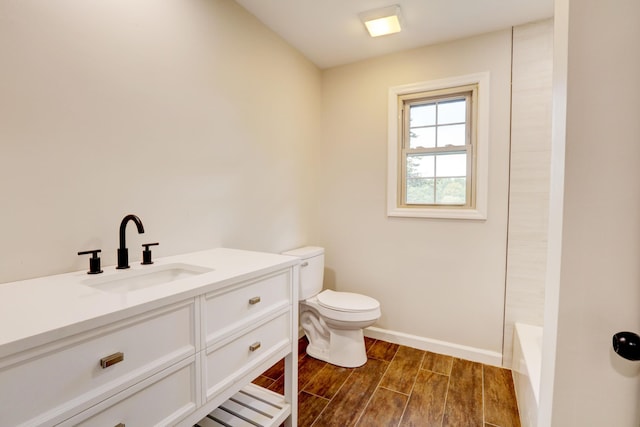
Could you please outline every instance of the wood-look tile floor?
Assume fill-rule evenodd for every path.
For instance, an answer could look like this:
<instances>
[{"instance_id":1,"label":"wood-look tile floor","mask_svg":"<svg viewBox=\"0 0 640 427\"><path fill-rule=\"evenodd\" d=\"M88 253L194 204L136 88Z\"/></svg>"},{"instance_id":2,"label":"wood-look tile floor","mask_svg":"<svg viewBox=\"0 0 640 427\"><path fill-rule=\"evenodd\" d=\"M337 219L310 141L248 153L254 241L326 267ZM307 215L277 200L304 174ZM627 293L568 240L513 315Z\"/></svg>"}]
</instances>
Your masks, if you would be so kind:
<instances>
[{"instance_id":1,"label":"wood-look tile floor","mask_svg":"<svg viewBox=\"0 0 640 427\"><path fill-rule=\"evenodd\" d=\"M415 349L382 341L366 338L368 361L364 366L357 368L341 368L313 358L306 354L306 337L299 340L298 423L300 427L336 427L359 426L365 427L404 426L426 427L437 426L472 427L509 427L520 426L512 378L509 370ZM284 384L284 363L280 361L253 382L264 387L283 394Z\"/></svg>"}]
</instances>

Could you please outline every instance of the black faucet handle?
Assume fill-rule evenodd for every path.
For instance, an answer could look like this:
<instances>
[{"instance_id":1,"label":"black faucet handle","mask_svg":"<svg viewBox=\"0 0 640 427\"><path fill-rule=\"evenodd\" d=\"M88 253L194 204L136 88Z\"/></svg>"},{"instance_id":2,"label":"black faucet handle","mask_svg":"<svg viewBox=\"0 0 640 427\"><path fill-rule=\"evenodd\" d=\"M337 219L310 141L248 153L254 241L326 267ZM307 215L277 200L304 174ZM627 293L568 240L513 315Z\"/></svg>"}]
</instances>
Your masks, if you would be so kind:
<instances>
[{"instance_id":1,"label":"black faucet handle","mask_svg":"<svg viewBox=\"0 0 640 427\"><path fill-rule=\"evenodd\" d=\"M93 254L89 261L90 265L90 270L86 274L98 274L104 272L101 268L101 261L97 254L101 252L100 248L94 250L82 251L78 252L78 256L79 255Z\"/></svg>"},{"instance_id":2,"label":"black faucet handle","mask_svg":"<svg viewBox=\"0 0 640 427\"><path fill-rule=\"evenodd\" d=\"M151 243L141 244L144 248L143 253L143 260L142 265L146 265L153 264L152 257L152 253L150 249L148 248L151 246L156 246L160 244L156 241L155 243Z\"/></svg>"}]
</instances>

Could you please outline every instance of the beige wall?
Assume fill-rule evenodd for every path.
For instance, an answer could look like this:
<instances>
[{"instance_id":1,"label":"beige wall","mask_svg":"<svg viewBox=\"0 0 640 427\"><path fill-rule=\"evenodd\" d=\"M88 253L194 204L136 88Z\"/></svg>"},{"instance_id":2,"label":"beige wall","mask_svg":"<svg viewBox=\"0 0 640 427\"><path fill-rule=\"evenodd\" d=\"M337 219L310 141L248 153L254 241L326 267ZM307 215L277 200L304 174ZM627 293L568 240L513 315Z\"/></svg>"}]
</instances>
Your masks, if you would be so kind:
<instances>
[{"instance_id":1,"label":"beige wall","mask_svg":"<svg viewBox=\"0 0 640 427\"><path fill-rule=\"evenodd\" d=\"M128 243L132 260L140 260L140 243L160 241L154 252L160 256L219 246L278 251L306 242L313 146L319 142L321 107L320 71L231 0L164 1L140 0L57 0L53 2L0 0L0 241L0 282L83 269L89 264L75 252L101 247L104 265L114 265L119 222L126 213L139 214L146 228L145 236L128 230Z\"/></svg>"},{"instance_id":2,"label":"beige wall","mask_svg":"<svg viewBox=\"0 0 640 427\"><path fill-rule=\"evenodd\" d=\"M640 171L637 164L640 157L640 80L640 51L637 46L640 35L640 3L635 0L598 1L594 0L556 0L556 12L554 74L554 125L552 169L563 173L552 177L549 279L547 291L542 379L540 426L605 426L637 427L640 423L640 364L619 358L611 349L611 335L626 329L640 334Z\"/></svg>"},{"instance_id":3,"label":"beige wall","mask_svg":"<svg viewBox=\"0 0 640 427\"><path fill-rule=\"evenodd\" d=\"M327 285L341 290L365 293L381 300L382 316L376 327L487 352L499 358L501 354L505 276L509 137L511 30L505 30L468 39L409 51L327 70L323 74L323 139L318 151L319 179L312 233L313 243L326 247ZM488 220L480 221L386 218L387 89L392 86L483 72L490 71L490 139Z\"/></svg>"}]
</instances>

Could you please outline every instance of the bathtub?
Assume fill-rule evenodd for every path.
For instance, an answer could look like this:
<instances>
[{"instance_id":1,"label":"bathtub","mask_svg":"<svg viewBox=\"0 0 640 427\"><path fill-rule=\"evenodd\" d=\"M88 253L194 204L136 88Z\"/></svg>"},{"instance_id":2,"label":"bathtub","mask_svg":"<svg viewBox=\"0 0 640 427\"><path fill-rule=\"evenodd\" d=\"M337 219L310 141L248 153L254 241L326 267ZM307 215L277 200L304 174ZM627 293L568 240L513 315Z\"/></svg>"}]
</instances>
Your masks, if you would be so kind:
<instances>
[{"instance_id":1,"label":"bathtub","mask_svg":"<svg viewBox=\"0 0 640 427\"><path fill-rule=\"evenodd\" d=\"M539 401L541 361L542 351L542 327L525 324L516 323L514 331L513 356L513 363L512 370L514 383L522 427L536 427Z\"/></svg>"}]
</instances>

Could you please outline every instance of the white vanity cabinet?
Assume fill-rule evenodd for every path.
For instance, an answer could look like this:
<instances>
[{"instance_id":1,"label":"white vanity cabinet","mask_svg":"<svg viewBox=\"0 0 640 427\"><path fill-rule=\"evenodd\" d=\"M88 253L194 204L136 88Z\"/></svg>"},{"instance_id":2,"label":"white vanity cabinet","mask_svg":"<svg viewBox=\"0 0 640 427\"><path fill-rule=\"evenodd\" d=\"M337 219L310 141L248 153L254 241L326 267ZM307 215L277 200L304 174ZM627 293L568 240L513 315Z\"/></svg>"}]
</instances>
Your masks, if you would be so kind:
<instances>
[{"instance_id":1,"label":"white vanity cabinet","mask_svg":"<svg viewBox=\"0 0 640 427\"><path fill-rule=\"evenodd\" d=\"M167 262L188 262L213 269L199 277L126 295L108 295L102 291L61 285L66 307L53 307L51 313L42 312L32 320L33 310L47 310L42 301L0 315L0 427L29 426L97 426L114 427L247 425L279 426L282 422L295 427L297 414L297 261L277 255L224 249L218 249L168 258ZM45 278L0 285L0 304L28 304L29 297L19 292L33 293L41 286L54 286L62 280L85 279L80 273ZM285 397L275 394L249 383L281 358L285 358ZM26 330L6 332L12 327ZM87 304L96 308L95 317Z\"/></svg>"}]
</instances>

